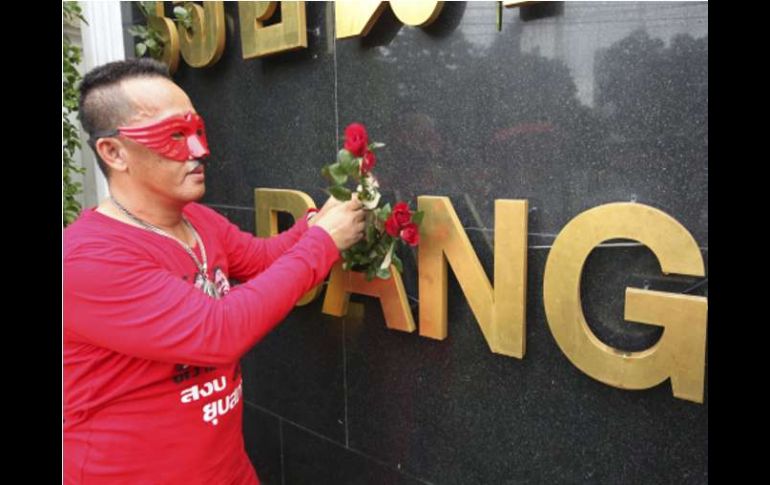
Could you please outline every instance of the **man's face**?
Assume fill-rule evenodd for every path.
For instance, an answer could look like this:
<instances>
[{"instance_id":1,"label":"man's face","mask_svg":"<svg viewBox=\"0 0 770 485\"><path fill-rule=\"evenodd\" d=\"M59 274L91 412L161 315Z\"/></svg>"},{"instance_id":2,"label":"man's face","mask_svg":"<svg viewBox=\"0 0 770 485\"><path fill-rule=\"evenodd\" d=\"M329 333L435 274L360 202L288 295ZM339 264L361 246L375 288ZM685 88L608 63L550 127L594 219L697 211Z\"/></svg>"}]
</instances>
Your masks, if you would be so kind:
<instances>
[{"instance_id":1,"label":"man's face","mask_svg":"<svg viewBox=\"0 0 770 485\"><path fill-rule=\"evenodd\" d=\"M183 115L176 115L161 120L139 125L129 126L122 126L118 128L119 134L136 142L148 148L162 157L182 162L207 157L209 152L203 119L195 113L189 112Z\"/></svg>"},{"instance_id":2,"label":"man's face","mask_svg":"<svg viewBox=\"0 0 770 485\"><path fill-rule=\"evenodd\" d=\"M171 81L160 78L139 78L123 82L122 87L131 103L134 115L121 126L121 139L128 153L127 162L127 172L138 187L173 202L185 203L200 199L205 191L204 167L198 159L208 155L208 147L202 123L195 111L189 98L184 91Z\"/></svg>"}]
</instances>

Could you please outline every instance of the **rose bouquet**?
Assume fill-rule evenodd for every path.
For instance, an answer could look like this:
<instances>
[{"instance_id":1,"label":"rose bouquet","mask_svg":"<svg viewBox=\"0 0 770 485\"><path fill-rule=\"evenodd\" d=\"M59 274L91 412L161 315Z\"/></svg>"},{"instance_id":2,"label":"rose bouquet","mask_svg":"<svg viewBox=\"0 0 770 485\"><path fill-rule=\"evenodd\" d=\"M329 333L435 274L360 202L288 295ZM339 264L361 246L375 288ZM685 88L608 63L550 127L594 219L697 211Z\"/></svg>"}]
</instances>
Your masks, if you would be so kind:
<instances>
[{"instance_id":1,"label":"rose bouquet","mask_svg":"<svg viewBox=\"0 0 770 485\"><path fill-rule=\"evenodd\" d=\"M327 190L334 198L343 201L350 200L354 193L362 203L366 211L365 230L364 238L350 248L342 252L343 269L366 273L366 279L370 281L375 277L386 279L391 276L390 269L391 263L399 272L403 271L403 264L395 252L397 244L406 244L416 247L419 243L419 226L423 216L422 212L410 210L406 202L400 201L393 207L388 203L380 207L381 195L379 191L379 184L373 173L377 160L374 151L386 145L376 142L369 142L366 128L361 123L351 123L345 130L344 148L339 151L336 162L323 167L321 174L332 183ZM348 185L355 185L355 189L349 188Z\"/></svg>"}]
</instances>

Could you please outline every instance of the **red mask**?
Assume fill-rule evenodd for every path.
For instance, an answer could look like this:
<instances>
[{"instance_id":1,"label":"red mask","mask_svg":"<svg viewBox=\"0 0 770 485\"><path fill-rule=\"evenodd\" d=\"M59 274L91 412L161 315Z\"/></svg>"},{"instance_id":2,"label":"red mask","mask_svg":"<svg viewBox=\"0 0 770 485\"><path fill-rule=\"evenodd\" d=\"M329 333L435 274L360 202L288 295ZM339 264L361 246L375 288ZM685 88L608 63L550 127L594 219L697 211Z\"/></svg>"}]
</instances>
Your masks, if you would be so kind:
<instances>
[{"instance_id":1,"label":"red mask","mask_svg":"<svg viewBox=\"0 0 770 485\"><path fill-rule=\"evenodd\" d=\"M119 127L114 135L120 134L144 146L165 158L181 162L203 158L210 154L207 141L203 119L197 114L191 112L184 115L173 116L151 124L131 127Z\"/></svg>"}]
</instances>

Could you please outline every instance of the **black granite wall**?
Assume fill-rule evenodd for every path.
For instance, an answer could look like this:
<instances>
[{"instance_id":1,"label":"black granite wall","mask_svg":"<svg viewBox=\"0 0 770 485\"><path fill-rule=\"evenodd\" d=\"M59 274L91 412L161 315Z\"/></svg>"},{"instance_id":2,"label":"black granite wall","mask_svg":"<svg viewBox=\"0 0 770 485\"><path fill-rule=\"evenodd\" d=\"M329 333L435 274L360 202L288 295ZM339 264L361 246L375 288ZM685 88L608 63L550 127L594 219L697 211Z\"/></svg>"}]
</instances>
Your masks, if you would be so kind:
<instances>
[{"instance_id":1,"label":"black granite wall","mask_svg":"<svg viewBox=\"0 0 770 485\"><path fill-rule=\"evenodd\" d=\"M501 32L496 28L496 2L447 2L436 23L425 29L402 26L388 9L368 37L334 40L333 8L325 2L307 2L308 49L257 60L242 59L236 2L226 2L227 34L224 56L213 68L191 69L182 62L176 77L206 120L212 154L205 201L248 231L255 231L253 188L294 188L310 194L319 205L325 200L319 169L334 159L344 127L352 121L365 122L373 139L389 145L379 152L378 174L387 200L406 199L415 204L417 195L448 195L491 279L493 264L493 200L500 198L529 199L527 353L523 361L491 353L451 271L449 289L449 337L441 342L386 329L377 300L354 296L364 307L364 318L336 319L320 314L321 299L297 310L244 358L246 445L261 478L267 484L342 483L368 484L629 483L708 483L708 388L703 405L673 398L669 382L645 391L626 391L604 385L579 371L562 355L547 326L542 299L543 270L552 241L567 222L585 210L608 202L635 201L660 208L688 228L708 258L708 8L706 3L553 3L504 10ZM609 244L591 254L582 279L583 308L594 332L609 345L628 350L645 349L661 337L659 328L623 321L623 296L626 285L707 296L707 279L664 278L653 254L641 245ZM406 252L404 280L417 319L416 255Z\"/></svg>"}]
</instances>

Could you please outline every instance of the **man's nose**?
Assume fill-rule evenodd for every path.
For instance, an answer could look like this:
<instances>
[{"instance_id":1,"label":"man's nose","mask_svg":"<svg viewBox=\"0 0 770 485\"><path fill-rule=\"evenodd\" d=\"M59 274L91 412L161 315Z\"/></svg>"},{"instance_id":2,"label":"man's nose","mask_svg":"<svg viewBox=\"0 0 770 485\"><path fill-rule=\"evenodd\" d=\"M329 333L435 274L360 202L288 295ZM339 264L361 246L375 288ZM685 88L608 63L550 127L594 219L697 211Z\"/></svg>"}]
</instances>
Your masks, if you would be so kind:
<instances>
[{"instance_id":1,"label":"man's nose","mask_svg":"<svg viewBox=\"0 0 770 485\"><path fill-rule=\"evenodd\" d=\"M210 153L208 148L204 142L196 135L192 135L187 138L187 143L191 158L200 158L207 157Z\"/></svg>"}]
</instances>

